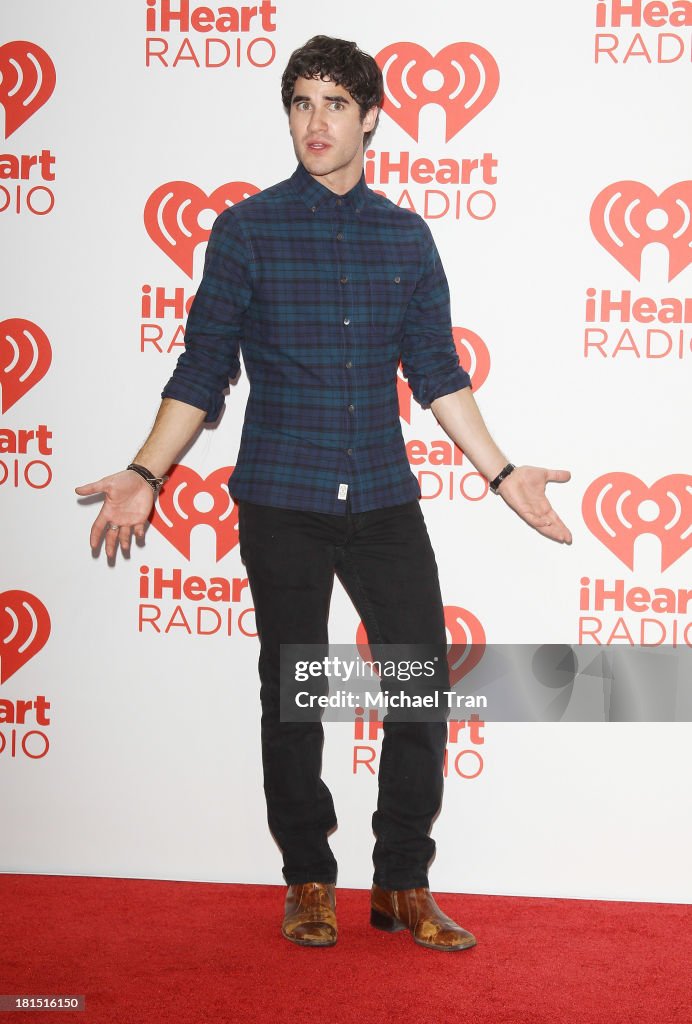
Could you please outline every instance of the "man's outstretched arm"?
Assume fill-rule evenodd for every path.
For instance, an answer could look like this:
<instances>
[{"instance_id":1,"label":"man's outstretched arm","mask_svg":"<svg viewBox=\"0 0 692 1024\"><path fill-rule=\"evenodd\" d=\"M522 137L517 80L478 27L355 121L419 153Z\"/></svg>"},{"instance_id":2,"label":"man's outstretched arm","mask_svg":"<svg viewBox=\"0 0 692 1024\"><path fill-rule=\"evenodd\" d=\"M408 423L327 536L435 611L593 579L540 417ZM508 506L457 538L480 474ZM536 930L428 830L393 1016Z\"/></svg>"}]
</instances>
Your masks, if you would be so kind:
<instances>
[{"instance_id":1,"label":"man's outstretched arm","mask_svg":"<svg viewBox=\"0 0 692 1024\"><path fill-rule=\"evenodd\" d=\"M470 388L466 387L436 399L431 404L431 408L438 421L453 442L459 446L478 471L489 480L493 481L509 461L496 444L488 431ZM544 492L547 482L566 482L571 478L568 470L552 470L529 466L519 466L499 484L498 492L509 506L523 519L541 534L560 543L572 543L572 535L550 504Z\"/></svg>"},{"instance_id":2,"label":"man's outstretched arm","mask_svg":"<svg viewBox=\"0 0 692 1024\"><path fill-rule=\"evenodd\" d=\"M105 500L91 529L90 542L92 549L97 550L105 530L105 551L110 559L114 558L119 544L124 553L130 550L132 531L140 541L144 536L145 525L155 500L154 490L144 478L133 471L124 470L74 489L81 496L104 493ZM172 398L165 398L162 402L148 438L132 461L145 467L156 477L163 477L179 455L199 430L206 416L206 411ZM118 526L117 530L109 528L113 525Z\"/></svg>"}]
</instances>

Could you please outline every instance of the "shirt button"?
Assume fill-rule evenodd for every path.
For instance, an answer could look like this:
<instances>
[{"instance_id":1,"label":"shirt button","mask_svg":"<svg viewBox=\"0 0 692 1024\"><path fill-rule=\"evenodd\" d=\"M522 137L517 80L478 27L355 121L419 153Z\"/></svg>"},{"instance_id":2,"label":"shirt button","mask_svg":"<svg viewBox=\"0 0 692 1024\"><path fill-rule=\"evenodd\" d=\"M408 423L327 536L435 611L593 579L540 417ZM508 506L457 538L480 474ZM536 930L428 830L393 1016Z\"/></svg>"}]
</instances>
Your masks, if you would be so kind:
<instances>
[{"instance_id":1,"label":"shirt button","mask_svg":"<svg viewBox=\"0 0 692 1024\"><path fill-rule=\"evenodd\" d=\"M316 206L312 206L311 209L312 212L315 213L317 208Z\"/></svg>"},{"instance_id":2,"label":"shirt button","mask_svg":"<svg viewBox=\"0 0 692 1024\"><path fill-rule=\"evenodd\" d=\"M348 276L345 275L340 278L340 282L341 284L345 284L349 281Z\"/></svg>"},{"instance_id":3,"label":"shirt button","mask_svg":"<svg viewBox=\"0 0 692 1024\"><path fill-rule=\"evenodd\" d=\"M352 363L350 360L345 363L345 367L348 369L351 369L353 364Z\"/></svg>"},{"instance_id":4,"label":"shirt button","mask_svg":"<svg viewBox=\"0 0 692 1024\"><path fill-rule=\"evenodd\" d=\"M336 239L339 241L343 240L343 236L344 237L342 232L338 232L336 235Z\"/></svg>"},{"instance_id":5,"label":"shirt button","mask_svg":"<svg viewBox=\"0 0 692 1024\"><path fill-rule=\"evenodd\" d=\"M349 404L348 408L348 412L352 414L353 413L355 412L355 407L353 404Z\"/></svg>"},{"instance_id":6,"label":"shirt button","mask_svg":"<svg viewBox=\"0 0 692 1024\"><path fill-rule=\"evenodd\" d=\"M348 448L347 450L346 448L346 454L350 456L352 456L353 452L353 450L352 448Z\"/></svg>"},{"instance_id":7,"label":"shirt button","mask_svg":"<svg viewBox=\"0 0 692 1024\"><path fill-rule=\"evenodd\" d=\"M345 317L343 321L344 325L348 326L350 323L350 319L349 317Z\"/></svg>"},{"instance_id":8,"label":"shirt button","mask_svg":"<svg viewBox=\"0 0 692 1024\"><path fill-rule=\"evenodd\" d=\"M400 283L401 279L401 277L400 276L396 276L394 279L394 282L398 284Z\"/></svg>"},{"instance_id":9,"label":"shirt button","mask_svg":"<svg viewBox=\"0 0 692 1024\"><path fill-rule=\"evenodd\" d=\"M339 198L337 198L336 203L336 204L339 208L342 204L342 200Z\"/></svg>"}]
</instances>

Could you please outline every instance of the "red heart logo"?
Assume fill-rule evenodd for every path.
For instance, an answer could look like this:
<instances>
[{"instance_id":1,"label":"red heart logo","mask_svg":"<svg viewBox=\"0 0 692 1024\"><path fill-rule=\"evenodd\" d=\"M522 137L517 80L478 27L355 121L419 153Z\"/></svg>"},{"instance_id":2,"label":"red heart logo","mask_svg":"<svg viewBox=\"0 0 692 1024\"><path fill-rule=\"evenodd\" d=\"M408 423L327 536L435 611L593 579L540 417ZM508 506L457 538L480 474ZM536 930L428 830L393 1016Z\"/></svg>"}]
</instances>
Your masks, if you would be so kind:
<instances>
[{"instance_id":1,"label":"red heart logo","mask_svg":"<svg viewBox=\"0 0 692 1024\"><path fill-rule=\"evenodd\" d=\"M194 527L204 524L213 528L216 538L216 562L220 560L238 544L238 512L226 486L234 467L222 467L211 473L204 479L194 470L184 465L174 465L150 516L150 522L186 559L190 561L191 535Z\"/></svg>"},{"instance_id":2,"label":"red heart logo","mask_svg":"<svg viewBox=\"0 0 692 1024\"><path fill-rule=\"evenodd\" d=\"M583 497L582 512L585 523L594 536L631 570L634 568L634 550L636 538L647 532L658 537L661 543L661 572L665 570L687 552L692 545L692 476L685 474L675 474L663 477L648 488L637 476L621 472L613 472L597 478L587 489Z\"/></svg>"},{"instance_id":3,"label":"red heart logo","mask_svg":"<svg viewBox=\"0 0 692 1024\"><path fill-rule=\"evenodd\" d=\"M669 257L668 281L671 281L692 262L692 179L673 184L659 195L641 182L627 180L614 183L606 187L594 200L590 214L590 225L596 240L638 281L641 277L641 262L643 250L650 243L661 243L668 249Z\"/></svg>"},{"instance_id":4,"label":"red heart logo","mask_svg":"<svg viewBox=\"0 0 692 1024\"><path fill-rule=\"evenodd\" d=\"M247 182L229 182L221 186L208 195L195 185L185 181L174 181L162 185L152 193L145 204L144 221L147 232L152 240L188 277L192 278L194 254L197 245L207 241L212 227L203 227L199 221L200 215L208 209L217 214L259 191L257 187Z\"/></svg>"},{"instance_id":5,"label":"red heart logo","mask_svg":"<svg viewBox=\"0 0 692 1024\"><path fill-rule=\"evenodd\" d=\"M52 350L46 334L34 323L26 319L15 318L0 321L0 380L1 402L0 409L3 415L36 384L45 376L51 364Z\"/></svg>"},{"instance_id":6,"label":"red heart logo","mask_svg":"<svg viewBox=\"0 0 692 1024\"><path fill-rule=\"evenodd\" d=\"M0 104L5 109L5 137L8 138L42 106L47 102L54 90L56 81L55 67L50 57L42 48L31 42L19 40L6 43L0 47Z\"/></svg>"},{"instance_id":7,"label":"red heart logo","mask_svg":"<svg viewBox=\"0 0 692 1024\"><path fill-rule=\"evenodd\" d=\"M472 671L480 661L484 654L486 641L484 628L476 616L467 610L456 606L444 606L444 612L446 629L451 646L447 657L451 686L457 685L463 677ZM358 651L362 659L369 662L373 661L365 627L361 621L357 629L356 640Z\"/></svg>"},{"instance_id":8,"label":"red heart logo","mask_svg":"<svg viewBox=\"0 0 692 1024\"><path fill-rule=\"evenodd\" d=\"M467 328L453 327L452 332L460 364L467 372L471 378L473 390L477 392L485 381L489 373L490 365L490 353L485 343L480 336ZM411 410L412 392L405 378L399 372L397 376L397 389L400 418L411 424Z\"/></svg>"},{"instance_id":9,"label":"red heart logo","mask_svg":"<svg viewBox=\"0 0 692 1024\"><path fill-rule=\"evenodd\" d=\"M51 625L49 613L41 601L33 594L20 590L8 590L0 594L0 685L4 684L7 680L44 647L50 635Z\"/></svg>"},{"instance_id":10,"label":"red heart logo","mask_svg":"<svg viewBox=\"0 0 692 1024\"><path fill-rule=\"evenodd\" d=\"M434 104L441 106L446 114L446 143L452 138L489 104L497 92L499 84L499 69L492 55L477 43L459 42L448 45L435 56L417 43L399 42L386 47L377 55L376 60L382 70L387 102L383 110L414 140L418 142L420 112L425 105Z\"/></svg>"}]
</instances>

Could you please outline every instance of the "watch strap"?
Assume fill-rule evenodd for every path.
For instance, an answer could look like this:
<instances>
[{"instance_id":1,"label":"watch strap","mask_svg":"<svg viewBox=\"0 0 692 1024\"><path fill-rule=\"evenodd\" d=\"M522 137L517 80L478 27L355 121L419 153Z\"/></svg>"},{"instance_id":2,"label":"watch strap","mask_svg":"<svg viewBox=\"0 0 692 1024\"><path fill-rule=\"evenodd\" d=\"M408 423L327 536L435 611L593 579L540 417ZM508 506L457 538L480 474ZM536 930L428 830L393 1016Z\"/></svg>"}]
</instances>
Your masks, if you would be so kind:
<instances>
[{"instance_id":1,"label":"watch strap","mask_svg":"<svg viewBox=\"0 0 692 1024\"><path fill-rule=\"evenodd\" d=\"M490 491L497 495L499 486L504 479L513 472L516 467L512 464L508 463L493 480L489 482Z\"/></svg>"}]
</instances>

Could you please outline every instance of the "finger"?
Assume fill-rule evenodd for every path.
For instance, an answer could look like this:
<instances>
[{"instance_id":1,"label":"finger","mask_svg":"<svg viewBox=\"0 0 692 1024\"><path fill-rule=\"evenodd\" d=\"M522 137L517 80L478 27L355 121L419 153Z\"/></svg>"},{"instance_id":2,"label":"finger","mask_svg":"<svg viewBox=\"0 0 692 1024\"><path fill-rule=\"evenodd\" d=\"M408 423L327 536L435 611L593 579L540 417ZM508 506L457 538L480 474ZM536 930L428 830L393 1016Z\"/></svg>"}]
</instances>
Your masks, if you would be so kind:
<instances>
[{"instance_id":1,"label":"finger","mask_svg":"<svg viewBox=\"0 0 692 1024\"><path fill-rule=\"evenodd\" d=\"M572 544L572 536L571 532L567 527L562 520L558 518L556 523L557 539L566 544Z\"/></svg>"},{"instance_id":2,"label":"finger","mask_svg":"<svg viewBox=\"0 0 692 1024\"><path fill-rule=\"evenodd\" d=\"M538 530L539 533L552 541L563 544L571 545L572 541L570 532L565 533L562 529L551 528L544 530Z\"/></svg>"},{"instance_id":3,"label":"finger","mask_svg":"<svg viewBox=\"0 0 692 1024\"><path fill-rule=\"evenodd\" d=\"M108 524L105 536L105 550L109 560L113 560L117 552L121 527L115 524Z\"/></svg>"},{"instance_id":4,"label":"finger","mask_svg":"<svg viewBox=\"0 0 692 1024\"><path fill-rule=\"evenodd\" d=\"M90 547L95 550L101 542L104 531L107 529L109 522L108 518L104 511L103 505L101 510L93 524L90 533Z\"/></svg>"},{"instance_id":5,"label":"finger","mask_svg":"<svg viewBox=\"0 0 692 1024\"><path fill-rule=\"evenodd\" d=\"M118 532L118 539L124 555L129 555L131 543L131 533L132 529L131 526L121 526Z\"/></svg>"},{"instance_id":6,"label":"finger","mask_svg":"<svg viewBox=\"0 0 692 1024\"><path fill-rule=\"evenodd\" d=\"M571 533L555 510L550 505L544 517L546 526L550 528L550 536L555 539L565 543L572 543L572 537Z\"/></svg>"},{"instance_id":7,"label":"finger","mask_svg":"<svg viewBox=\"0 0 692 1024\"><path fill-rule=\"evenodd\" d=\"M571 478L571 473L567 470L560 469L556 470L546 470L546 482L568 482Z\"/></svg>"},{"instance_id":8,"label":"finger","mask_svg":"<svg viewBox=\"0 0 692 1024\"><path fill-rule=\"evenodd\" d=\"M545 536L561 543L572 544L572 535L560 517L553 513L552 515L545 519L542 525L538 528L538 532L540 532Z\"/></svg>"},{"instance_id":9,"label":"finger","mask_svg":"<svg viewBox=\"0 0 692 1024\"><path fill-rule=\"evenodd\" d=\"M145 535L145 524L141 523L134 526L134 532L135 536L138 541L144 541Z\"/></svg>"},{"instance_id":10,"label":"finger","mask_svg":"<svg viewBox=\"0 0 692 1024\"><path fill-rule=\"evenodd\" d=\"M80 486L75 488L75 492L81 496L102 493L104 492L104 480L100 478L100 480Z\"/></svg>"}]
</instances>

